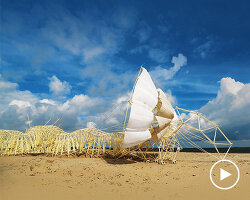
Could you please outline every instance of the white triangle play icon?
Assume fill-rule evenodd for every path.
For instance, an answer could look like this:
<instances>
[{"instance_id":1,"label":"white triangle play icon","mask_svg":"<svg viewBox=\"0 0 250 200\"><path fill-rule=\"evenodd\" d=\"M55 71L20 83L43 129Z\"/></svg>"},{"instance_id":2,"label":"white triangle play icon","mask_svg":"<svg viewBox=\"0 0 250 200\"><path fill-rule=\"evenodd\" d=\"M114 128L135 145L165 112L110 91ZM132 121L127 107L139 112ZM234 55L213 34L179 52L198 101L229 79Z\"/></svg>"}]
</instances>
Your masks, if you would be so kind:
<instances>
[{"instance_id":1,"label":"white triangle play icon","mask_svg":"<svg viewBox=\"0 0 250 200\"><path fill-rule=\"evenodd\" d=\"M220 169L220 180L223 180L228 177L231 176L231 173L230 173L226 171L221 168Z\"/></svg>"}]
</instances>

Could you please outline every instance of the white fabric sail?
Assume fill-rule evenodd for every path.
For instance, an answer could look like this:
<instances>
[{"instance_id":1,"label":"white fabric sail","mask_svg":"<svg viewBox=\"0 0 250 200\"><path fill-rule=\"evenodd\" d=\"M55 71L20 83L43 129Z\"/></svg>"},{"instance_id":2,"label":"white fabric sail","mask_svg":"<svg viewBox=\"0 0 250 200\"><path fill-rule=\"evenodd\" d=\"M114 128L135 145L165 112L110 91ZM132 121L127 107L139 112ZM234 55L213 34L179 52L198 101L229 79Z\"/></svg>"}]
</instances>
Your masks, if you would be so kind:
<instances>
[{"instance_id":1,"label":"white fabric sail","mask_svg":"<svg viewBox=\"0 0 250 200\"><path fill-rule=\"evenodd\" d=\"M159 141L166 134L169 129L169 126L173 127L171 125L171 124L175 116L175 112L171 104L168 100L165 94L161 89L157 89L158 95L157 112L155 113L156 123L159 125L155 127L154 128L154 132L152 133L154 142L155 141Z\"/></svg>"},{"instance_id":2,"label":"white fabric sail","mask_svg":"<svg viewBox=\"0 0 250 200\"><path fill-rule=\"evenodd\" d=\"M132 131L125 131L124 135L124 139L123 148L127 148L135 146L142 143L147 140L151 138L151 134L149 130L147 129L148 130L136 132Z\"/></svg>"},{"instance_id":3,"label":"white fabric sail","mask_svg":"<svg viewBox=\"0 0 250 200\"><path fill-rule=\"evenodd\" d=\"M162 129L156 129L157 139L158 140L164 136L164 138L170 138L174 133L175 135L175 133L177 129L177 125L176 121L178 121L178 117L176 113L174 111L174 118L171 120L169 121L171 122Z\"/></svg>"},{"instance_id":4,"label":"white fabric sail","mask_svg":"<svg viewBox=\"0 0 250 200\"><path fill-rule=\"evenodd\" d=\"M154 118L152 111L148 110L148 106L144 104L137 101L134 101L132 104L130 113L130 117L128 122L126 130L133 131L144 131L148 129L151 125L152 122Z\"/></svg>"},{"instance_id":5,"label":"white fabric sail","mask_svg":"<svg viewBox=\"0 0 250 200\"><path fill-rule=\"evenodd\" d=\"M170 119L173 119L174 117L174 112L175 112L171 104L168 100L165 94L161 89L157 89L159 98L157 106L159 109L156 115L159 116Z\"/></svg>"},{"instance_id":6,"label":"white fabric sail","mask_svg":"<svg viewBox=\"0 0 250 200\"><path fill-rule=\"evenodd\" d=\"M124 132L124 138L123 147L126 148L134 146L142 143L152 138L155 141L159 141L163 136L168 138L171 134L172 129L176 128L174 125L173 120L176 120L176 114L171 104L168 100L164 92L160 89L156 89L156 88L149 74L146 69L142 68L141 74L139 76L136 82L132 98L130 102L131 106L130 114L127 126Z\"/></svg>"},{"instance_id":7,"label":"white fabric sail","mask_svg":"<svg viewBox=\"0 0 250 200\"><path fill-rule=\"evenodd\" d=\"M155 86L149 74L146 69L142 68L142 71L136 83L136 85L134 89L133 97L132 98L132 102L136 100L144 104L149 107L150 111L152 111L155 107L158 101L158 94Z\"/></svg>"},{"instance_id":8,"label":"white fabric sail","mask_svg":"<svg viewBox=\"0 0 250 200\"><path fill-rule=\"evenodd\" d=\"M160 131L170 124L171 120L171 119L166 118L158 116L156 116L156 118L158 125L158 129L156 130Z\"/></svg>"},{"instance_id":9,"label":"white fabric sail","mask_svg":"<svg viewBox=\"0 0 250 200\"><path fill-rule=\"evenodd\" d=\"M136 83L131 101L131 107L130 116L124 134L124 138L123 147L126 148L134 146L142 143L147 140L151 138L151 134L148 128L151 127L152 122L154 119L154 115L152 111L155 107L158 101L158 94L155 86L150 76L145 68L142 68L142 71L138 78Z\"/></svg>"}]
</instances>

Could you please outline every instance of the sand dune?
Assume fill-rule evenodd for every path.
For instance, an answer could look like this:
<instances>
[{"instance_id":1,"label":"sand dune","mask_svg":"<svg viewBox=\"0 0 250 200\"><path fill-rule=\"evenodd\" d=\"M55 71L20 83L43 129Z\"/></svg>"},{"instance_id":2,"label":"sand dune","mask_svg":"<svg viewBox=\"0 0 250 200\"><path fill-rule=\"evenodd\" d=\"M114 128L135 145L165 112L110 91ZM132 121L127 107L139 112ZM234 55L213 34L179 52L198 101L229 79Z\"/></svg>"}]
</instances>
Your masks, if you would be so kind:
<instances>
[{"instance_id":1,"label":"sand dune","mask_svg":"<svg viewBox=\"0 0 250 200\"><path fill-rule=\"evenodd\" d=\"M10 156L0 157L0 193L1 199L78 199L154 199L233 199L240 198L241 200L249 198L250 194L249 186L250 182L250 154L230 154L227 158L232 160L239 166L241 174L240 180L236 187L228 191L223 191L219 190L212 185L209 178L209 171L215 160L206 154L200 153L179 153L176 164L167 164L163 166L156 163L150 163L138 162L131 160L120 160L95 158L71 157L62 156L60 157L47 157L43 155L35 156Z\"/></svg>"}]
</instances>

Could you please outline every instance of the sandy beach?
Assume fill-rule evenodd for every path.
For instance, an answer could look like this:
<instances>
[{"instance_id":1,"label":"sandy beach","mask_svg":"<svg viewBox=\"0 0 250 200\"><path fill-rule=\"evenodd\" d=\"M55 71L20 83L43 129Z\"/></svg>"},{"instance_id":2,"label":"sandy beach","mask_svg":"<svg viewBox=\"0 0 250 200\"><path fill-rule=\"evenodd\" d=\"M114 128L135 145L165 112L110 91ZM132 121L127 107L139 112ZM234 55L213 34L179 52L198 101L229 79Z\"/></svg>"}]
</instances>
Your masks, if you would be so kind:
<instances>
[{"instance_id":1,"label":"sandy beach","mask_svg":"<svg viewBox=\"0 0 250 200\"><path fill-rule=\"evenodd\" d=\"M120 160L98 158L70 157L63 156L59 157L50 157L42 155L36 156L8 156L0 157L0 193L1 199L27 199L85 199L233 199L240 198L241 200L248 199L250 195L249 185L250 183L250 154L231 154L226 158L233 161L238 165L241 175L239 183L233 189L226 191L219 190L212 185L209 178L209 171L211 167L216 160L204 153L185 153L181 152L178 156L176 165L168 163L163 166L156 163L147 163L130 160Z\"/></svg>"}]
</instances>

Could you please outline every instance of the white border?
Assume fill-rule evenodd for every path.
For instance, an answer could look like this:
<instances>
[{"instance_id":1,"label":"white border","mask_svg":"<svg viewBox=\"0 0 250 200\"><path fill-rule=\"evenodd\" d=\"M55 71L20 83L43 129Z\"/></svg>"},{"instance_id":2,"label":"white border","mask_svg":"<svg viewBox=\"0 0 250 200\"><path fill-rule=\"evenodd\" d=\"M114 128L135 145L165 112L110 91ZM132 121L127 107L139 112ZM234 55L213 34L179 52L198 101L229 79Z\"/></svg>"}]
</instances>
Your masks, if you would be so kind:
<instances>
[{"instance_id":1,"label":"white border","mask_svg":"<svg viewBox=\"0 0 250 200\"><path fill-rule=\"evenodd\" d=\"M220 160L213 164L213 165L210 170L210 180L215 187L222 190L227 190L232 188L238 183L240 176L240 172L238 167L233 161L225 159L221 159L223 160ZM237 178L237 179L234 184L228 187L224 188L219 186L215 184L212 178L212 171L216 164L217 166L217 164L221 162L228 162L234 165L234 166L237 170L238 177Z\"/></svg>"}]
</instances>

